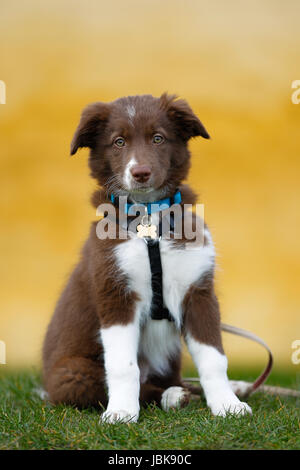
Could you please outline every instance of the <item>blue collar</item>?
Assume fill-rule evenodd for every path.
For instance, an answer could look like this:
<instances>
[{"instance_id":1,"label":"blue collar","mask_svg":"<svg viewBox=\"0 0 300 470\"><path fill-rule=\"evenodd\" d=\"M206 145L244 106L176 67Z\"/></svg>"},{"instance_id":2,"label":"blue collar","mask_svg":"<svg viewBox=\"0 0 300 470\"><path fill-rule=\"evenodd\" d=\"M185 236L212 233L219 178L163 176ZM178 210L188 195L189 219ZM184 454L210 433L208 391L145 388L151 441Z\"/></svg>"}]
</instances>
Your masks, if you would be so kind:
<instances>
[{"instance_id":1,"label":"blue collar","mask_svg":"<svg viewBox=\"0 0 300 470\"><path fill-rule=\"evenodd\" d=\"M143 206L146 208L149 215L157 212L165 210L169 208L174 204L180 204L182 200L181 193L178 189L173 196L156 201L148 203L125 203L124 210L125 214L130 214L134 215L135 214L134 210L131 211L131 208L134 209L135 206ZM110 199L115 206L118 198L111 194Z\"/></svg>"}]
</instances>

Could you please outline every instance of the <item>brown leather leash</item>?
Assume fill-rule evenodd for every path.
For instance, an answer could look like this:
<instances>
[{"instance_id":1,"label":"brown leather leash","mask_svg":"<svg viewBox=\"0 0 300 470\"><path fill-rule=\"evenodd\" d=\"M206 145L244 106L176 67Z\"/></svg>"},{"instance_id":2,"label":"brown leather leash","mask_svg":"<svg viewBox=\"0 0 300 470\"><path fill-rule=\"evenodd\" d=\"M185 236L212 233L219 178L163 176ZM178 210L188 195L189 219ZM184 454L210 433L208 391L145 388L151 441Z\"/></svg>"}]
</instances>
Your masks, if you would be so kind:
<instances>
[{"instance_id":1,"label":"brown leather leash","mask_svg":"<svg viewBox=\"0 0 300 470\"><path fill-rule=\"evenodd\" d=\"M243 329L230 325L221 322L221 329L226 332L240 336L251 340L261 345L267 350L268 354L268 361L267 365L263 371L255 381L252 385L251 383L249 387L243 394L243 397L247 397L251 394L266 381L271 372L273 365L273 358L272 353L269 347L263 340L253 333Z\"/></svg>"},{"instance_id":2,"label":"brown leather leash","mask_svg":"<svg viewBox=\"0 0 300 470\"><path fill-rule=\"evenodd\" d=\"M292 389L280 387L263 385L269 376L271 372L273 364L273 355L268 345L259 337L253 333L243 329L225 323L221 323L221 330L239 336L249 339L263 346L268 353L268 361L266 367L253 383L241 381L230 381L234 383L236 388L235 390L236 394L243 398L247 397L258 390L270 394L287 396L300 397L300 391ZM202 394L202 389L189 384L188 382L199 382L199 378L184 378L183 383L193 394Z\"/></svg>"}]
</instances>

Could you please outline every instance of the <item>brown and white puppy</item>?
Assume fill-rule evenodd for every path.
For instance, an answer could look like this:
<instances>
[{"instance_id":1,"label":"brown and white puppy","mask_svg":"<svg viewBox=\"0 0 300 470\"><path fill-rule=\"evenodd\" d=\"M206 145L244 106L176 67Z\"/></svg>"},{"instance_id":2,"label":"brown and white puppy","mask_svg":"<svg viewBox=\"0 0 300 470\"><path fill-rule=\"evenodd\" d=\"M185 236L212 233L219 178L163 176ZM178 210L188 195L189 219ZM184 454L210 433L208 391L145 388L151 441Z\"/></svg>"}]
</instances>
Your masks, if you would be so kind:
<instances>
[{"instance_id":1,"label":"brown and white puppy","mask_svg":"<svg viewBox=\"0 0 300 470\"><path fill-rule=\"evenodd\" d=\"M249 406L238 399L231 389L227 376L227 360L222 347L219 307L214 291L213 279L214 267L214 249L210 233L205 226L203 245L187 248L189 241L163 239L159 242L163 275L163 290L164 302L174 321L152 319L150 315L152 297L151 272L146 243L132 232L126 241L120 238L100 240L96 234L96 222L94 222L78 263L58 303L46 336L43 353L45 387L53 403L75 404L79 407L105 405L106 409L102 416L105 421L112 422L119 420L134 421L138 420L140 403L155 402L166 410L184 405L188 400L188 393L182 386L180 371L181 335L183 335L196 366L208 405L214 415L251 412ZM149 95L124 97L110 103L99 102L88 106L83 112L71 145L72 156L81 147L90 147L89 167L101 188L92 199L95 205L109 201L107 194L126 195L130 201L145 203L172 196L179 186L182 196L181 205L195 202L194 193L181 182L187 177L190 161L188 142L190 138L198 136L209 138L207 131L185 101L164 93L159 99Z\"/></svg>"}]
</instances>

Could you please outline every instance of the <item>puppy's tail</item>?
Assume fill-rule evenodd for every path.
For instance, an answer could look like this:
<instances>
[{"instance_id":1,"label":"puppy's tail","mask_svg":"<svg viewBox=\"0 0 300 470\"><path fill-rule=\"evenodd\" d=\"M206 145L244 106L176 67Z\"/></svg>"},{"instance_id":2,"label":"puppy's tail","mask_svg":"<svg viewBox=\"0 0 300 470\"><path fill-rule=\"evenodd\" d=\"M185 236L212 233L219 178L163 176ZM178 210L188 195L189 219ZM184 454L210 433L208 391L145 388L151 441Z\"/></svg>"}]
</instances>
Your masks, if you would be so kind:
<instances>
[{"instance_id":1,"label":"puppy's tail","mask_svg":"<svg viewBox=\"0 0 300 470\"><path fill-rule=\"evenodd\" d=\"M253 383L241 381L230 381L230 384L234 393L243 398L247 397L258 390L269 394L276 395L287 396L300 397L300 391L281 387L263 385L271 372L273 364L273 358L271 350L265 342L255 334L234 326L222 323L221 325L221 329L226 332L247 338L260 344L268 351L268 361L266 367L257 379ZM198 382L198 378L184 378L183 381L184 386L190 390L192 394L197 395L202 394L202 390L201 387L192 385L188 382Z\"/></svg>"}]
</instances>

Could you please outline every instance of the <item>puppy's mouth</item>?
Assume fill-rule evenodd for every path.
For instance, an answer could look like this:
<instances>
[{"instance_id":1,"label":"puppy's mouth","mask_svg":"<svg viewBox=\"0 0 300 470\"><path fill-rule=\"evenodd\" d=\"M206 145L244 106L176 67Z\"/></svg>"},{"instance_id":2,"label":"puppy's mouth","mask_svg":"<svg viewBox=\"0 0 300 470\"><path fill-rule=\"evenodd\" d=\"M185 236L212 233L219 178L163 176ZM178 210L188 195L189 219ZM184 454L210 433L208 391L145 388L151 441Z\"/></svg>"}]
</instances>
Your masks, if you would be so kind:
<instances>
[{"instance_id":1,"label":"puppy's mouth","mask_svg":"<svg viewBox=\"0 0 300 470\"><path fill-rule=\"evenodd\" d=\"M120 191L120 195L126 195L132 202L141 203L146 203L158 200L163 198L166 190L165 187L161 188L156 188L152 186L126 187L123 186Z\"/></svg>"},{"instance_id":2,"label":"puppy's mouth","mask_svg":"<svg viewBox=\"0 0 300 470\"><path fill-rule=\"evenodd\" d=\"M127 191L133 194L146 194L151 192L155 190L155 188L151 186L142 186L144 187L130 188L126 189L129 190Z\"/></svg>"},{"instance_id":3,"label":"puppy's mouth","mask_svg":"<svg viewBox=\"0 0 300 470\"><path fill-rule=\"evenodd\" d=\"M140 202L142 203L149 202L161 199L166 196L168 185L164 184L156 186L153 181L148 181L143 183L134 181L130 181L126 185L124 181L121 181L117 174L116 176L110 180L106 186L107 192L109 193L113 193L117 196L126 196L134 202Z\"/></svg>"},{"instance_id":4,"label":"puppy's mouth","mask_svg":"<svg viewBox=\"0 0 300 470\"><path fill-rule=\"evenodd\" d=\"M124 190L131 194L146 194L156 190L156 186L152 180L152 178L148 181L142 182L134 181L134 180L123 182L122 187Z\"/></svg>"}]
</instances>

